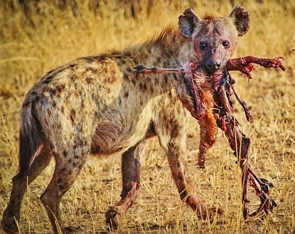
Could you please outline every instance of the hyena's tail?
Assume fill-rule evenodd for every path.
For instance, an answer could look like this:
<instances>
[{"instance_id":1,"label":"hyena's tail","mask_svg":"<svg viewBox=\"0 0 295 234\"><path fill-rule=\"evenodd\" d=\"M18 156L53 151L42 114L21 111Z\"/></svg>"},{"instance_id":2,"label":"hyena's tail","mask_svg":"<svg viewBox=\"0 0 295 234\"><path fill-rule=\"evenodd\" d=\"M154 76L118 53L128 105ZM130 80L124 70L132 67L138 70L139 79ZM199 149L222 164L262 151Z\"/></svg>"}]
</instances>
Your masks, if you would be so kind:
<instances>
[{"instance_id":1,"label":"hyena's tail","mask_svg":"<svg viewBox=\"0 0 295 234\"><path fill-rule=\"evenodd\" d=\"M20 129L19 136L19 175L26 175L31 165L42 149L44 140L44 134L42 130L42 127L38 119L34 105L32 102L24 102L21 111Z\"/></svg>"}]
</instances>

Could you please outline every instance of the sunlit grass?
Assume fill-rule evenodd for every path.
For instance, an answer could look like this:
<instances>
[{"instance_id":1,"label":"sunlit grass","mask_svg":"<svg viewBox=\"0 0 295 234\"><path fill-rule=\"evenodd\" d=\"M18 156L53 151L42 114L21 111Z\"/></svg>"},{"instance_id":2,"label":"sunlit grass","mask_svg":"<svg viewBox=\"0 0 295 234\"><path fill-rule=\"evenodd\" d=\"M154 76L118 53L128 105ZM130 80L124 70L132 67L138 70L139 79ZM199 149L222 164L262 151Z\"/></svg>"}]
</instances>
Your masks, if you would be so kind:
<instances>
[{"instance_id":1,"label":"sunlit grass","mask_svg":"<svg viewBox=\"0 0 295 234\"><path fill-rule=\"evenodd\" d=\"M294 63L295 59L294 40L295 5L293 1L259 1L251 0L243 2L243 7L250 13L251 27L248 33L240 38L235 56L285 57L286 72L257 68L253 73L254 79L249 81L237 72L231 73L235 78L237 91L252 109L254 124L247 123L241 107L236 104L236 115L246 135L251 137L251 157L250 162L259 175L273 182L276 187L272 189L271 194L279 206L264 221L254 217L244 222L241 210L241 198L240 171L225 139L220 132L217 142L208 155L205 170L199 170L196 165L198 139L197 126L193 119L188 141L190 175L194 182L195 189L203 201L209 206L222 207L225 211L224 217L211 223L199 221L192 211L181 202L172 178L164 153L159 147L156 139L152 139L149 143L142 161L142 179L141 194L122 222L122 232L131 233L295 233L295 165L294 161L295 151L295 120ZM151 38L169 24L177 24L178 16L188 7L192 7L200 16L213 9L223 15L229 14L238 1L172 1L156 0L134 2L132 12L131 3L121 4L117 1L76 1L76 3L58 7L57 1L28 1L37 6L31 7L29 15L25 15L15 0L0 2L0 198L0 212L1 216L8 201L11 187L11 179L18 169L18 145L19 111L26 92L46 72L78 57L96 54L114 49L120 49L143 42ZM75 184L65 196L62 202L62 216L67 225L80 226L82 231L86 233L105 232L104 215L105 209L120 199L121 184L120 169L120 157L101 160L93 158L86 164ZM23 202L20 226L22 233L47 233L52 230L39 198L50 180L54 166L53 162L29 188Z\"/></svg>"}]
</instances>

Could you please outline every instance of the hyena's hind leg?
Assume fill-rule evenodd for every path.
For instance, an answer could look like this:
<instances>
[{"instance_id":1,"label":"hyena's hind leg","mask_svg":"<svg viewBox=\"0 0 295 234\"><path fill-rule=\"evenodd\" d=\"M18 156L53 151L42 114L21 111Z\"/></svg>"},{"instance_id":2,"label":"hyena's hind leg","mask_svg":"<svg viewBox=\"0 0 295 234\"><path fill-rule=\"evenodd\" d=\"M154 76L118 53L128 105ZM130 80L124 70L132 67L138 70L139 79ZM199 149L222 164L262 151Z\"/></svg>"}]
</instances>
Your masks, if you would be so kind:
<instances>
[{"instance_id":1,"label":"hyena's hind leg","mask_svg":"<svg viewBox=\"0 0 295 234\"><path fill-rule=\"evenodd\" d=\"M54 231L54 233L70 233L77 230L77 228L71 227L65 227L63 222L60 216L60 211L59 207L62 196L68 191L76 179L80 172L85 162L91 147L90 140L85 139L81 139L77 136L74 136L74 140L70 143L68 149L65 145L63 148L57 148L53 153L54 158L56 163L54 172L51 180L48 186L45 191L42 195L41 200L46 210Z\"/></svg>"},{"instance_id":2,"label":"hyena's hind leg","mask_svg":"<svg viewBox=\"0 0 295 234\"><path fill-rule=\"evenodd\" d=\"M120 220L124 214L134 203L138 195L140 186L140 174L141 170L140 161L140 155L144 148L144 143L140 143L126 151L122 156L121 168L122 172L123 189L121 193L121 200L113 206L108 209L105 215L107 224L111 230L115 230L119 228Z\"/></svg>"},{"instance_id":3,"label":"hyena's hind leg","mask_svg":"<svg viewBox=\"0 0 295 234\"><path fill-rule=\"evenodd\" d=\"M20 219L20 215L21 203L28 184L30 184L42 171L49 163L52 156L50 147L48 143L44 143L39 146L40 153L36 156L29 169L25 172L20 171L17 175L13 177L12 184L12 188L10 200L7 207L4 212L3 216L2 221L3 230L8 233L15 233L19 231L17 227L17 223ZM22 168L22 164L27 163L20 159L20 163L19 167ZM25 149L20 148L20 151Z\"/></svg>"}]
</instances>

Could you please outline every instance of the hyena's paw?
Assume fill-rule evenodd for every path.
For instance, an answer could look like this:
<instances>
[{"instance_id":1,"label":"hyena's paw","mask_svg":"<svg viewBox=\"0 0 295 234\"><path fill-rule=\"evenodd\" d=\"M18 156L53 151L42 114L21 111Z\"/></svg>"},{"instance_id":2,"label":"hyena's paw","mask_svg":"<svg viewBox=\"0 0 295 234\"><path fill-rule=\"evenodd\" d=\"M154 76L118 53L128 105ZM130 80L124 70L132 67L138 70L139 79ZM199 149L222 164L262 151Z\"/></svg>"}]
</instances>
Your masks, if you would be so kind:
<instances>
[{"instance_id":1,"label":"hyena's paw","mask_svg":"<svg viewBox=\"0 0 295 234\"><path fill-rule=\"evenodd\" d=\"M5 216L5 213L1 222L2 226L2 227L4 231L5 232L9 234L11 234L18 233L18 229L15 218L13 217L9 217Z\"/></svg>"},{"instance_id":2,"label":"hyena's paw","mask_svg":"<svg viewBox=\"0 0 295 234\"><path fill-rule=\"evenodd\" d=\"M204 215L206 216L202 216L203 221L205 219L210 219L208 220L212 221L216 215L222 215L224 214L224 210L220 208L212 207L213 208L208 208Z\"/></svg>"},{"instance_id":3,"label":"hyena's paw","mask_svg":"<svg viewBox=\"0 0 295 234\"><path fill-rule=\"evenodd\" d=\"M105 215L106 220L106 224L107 224L109 229L113 231L118 230L118 229L120 225L120 218L121 218L119 213L118 212L114 207L110 207L107 211Z\"/></svg>"},{"instance_id":4,"label":"hyena's paw","mask_svg":"<svg viewBox=\"0 0 295 234\"><path fill-rule=\"evenodd\" d=\"M217 215L223 215L224 213L224 212L221 208L217 208L213 207L214 208L209 208L206 206L200 201L199 201L195 195L190 195L189 197L188 195L186 202L195 212L199 219L204 220L213 220L213 218Z\"/></svg>"}]
</instances>

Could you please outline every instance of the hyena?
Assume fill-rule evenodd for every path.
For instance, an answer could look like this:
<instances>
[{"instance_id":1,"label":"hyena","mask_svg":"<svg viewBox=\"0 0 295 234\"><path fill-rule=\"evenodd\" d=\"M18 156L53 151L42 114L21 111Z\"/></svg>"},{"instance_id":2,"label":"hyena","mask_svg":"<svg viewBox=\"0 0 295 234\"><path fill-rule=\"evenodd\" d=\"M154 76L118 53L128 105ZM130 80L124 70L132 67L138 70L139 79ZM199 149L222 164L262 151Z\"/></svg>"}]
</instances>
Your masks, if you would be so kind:
<instances>
[{"instance_id":1,"label":"hyena","mask_svg":"<svg viewBox=\"0 0 295 234\"><path fill-rule=\"evenodd\" d=\"M72 185L80 172L89 154L99 157L121 154L122 184L121 200L108 209L105 215L107 224L114 229L118 228L120 218L133 204L138 196L140 185L140 149L148 138L157 136L160 144L166 152L172 175L181 199L192 208L200 218L205 218L213 212L223 213L221 209L207 208L194 193L187 178L186 143L187 126L191 114L184 108L175 88L182 82L182 76L177 74L167 74L152 76L144 76L133 71L133 67L139 64L148 64L152 66L179 67L187 62L194 61L203 65L209 72L224 68L236 48L238 36L244 35L249 30L249 15L242 7L236 6L228 17L209 17L201 19L189 8L179 18L179 28L167 27L157 37L142 44L120 51L80 58L49 72L36 83L27 94L21 109L19 164L19 172L13 177L10 201L4 212L2 223L3 229L8 233L14 233L18 231L21 204L27 185L33 181L49 163L51 157L55 159L55 168L51 181L40 198L46 210L54 232L70 232L73 228L64 226L60 216L59 206L62 197Z\"/></svg>"}]
</instances>

